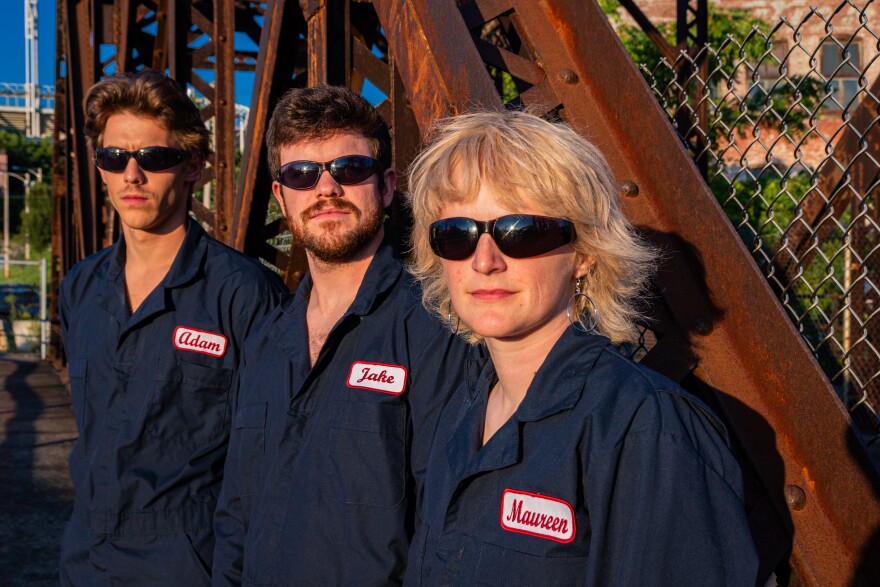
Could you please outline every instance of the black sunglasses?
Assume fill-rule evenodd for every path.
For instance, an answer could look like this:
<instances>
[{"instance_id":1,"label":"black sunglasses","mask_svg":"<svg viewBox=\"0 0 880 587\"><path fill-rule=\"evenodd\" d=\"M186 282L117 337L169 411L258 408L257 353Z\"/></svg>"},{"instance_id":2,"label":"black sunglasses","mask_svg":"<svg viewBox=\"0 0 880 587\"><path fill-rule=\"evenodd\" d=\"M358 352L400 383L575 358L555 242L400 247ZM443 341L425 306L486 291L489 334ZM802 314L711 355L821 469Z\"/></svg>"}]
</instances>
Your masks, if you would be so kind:
<instances>
[{"instance_id":1,"label":"black sunglasses","mask_svg":"<svg viewBox=\"0 0 880 587\"><path fill-rule=\"evenodd\" d=\"M305 160L286 163L279 170L275 179L284 186L297 190L314 189L324 171L328 171L333 179L341 185L348 185L360 183L379 171L379 162L371 157L356 155L348 155L323 163Z\"/></svg>"},{"instance_id":2,"label":"black sunglasses","mask_svg":"<svg viewBox=\"0 0 880 587\"><path fill-rule=\"evenodd\" d=\"M430 229L430 245L435 254L447 260L465 260L475 252L479 239L483 233L489 233L503 255L513 258L525 258L541 255L573 241L574 229L570 221L557 218L532 215L513 214L486 221L480 221L463 217L445 218L432 223Z\"/></svg>"},{"instance_id":3,"label":"black sunglasses","mask_svg":"<svg viewBox=\"0 0 880 587\"><path fill-rule=\"evenodd\" d=\"M152 146L133 151L128 151L118 148L99 148L95 150L94 162L100 169L110 172L123 172L130 159L134 158L143 170L154 172L166 170L182 162L186 157L186 152L175 148L163 146Z\"/></svg>"}]
</instances>

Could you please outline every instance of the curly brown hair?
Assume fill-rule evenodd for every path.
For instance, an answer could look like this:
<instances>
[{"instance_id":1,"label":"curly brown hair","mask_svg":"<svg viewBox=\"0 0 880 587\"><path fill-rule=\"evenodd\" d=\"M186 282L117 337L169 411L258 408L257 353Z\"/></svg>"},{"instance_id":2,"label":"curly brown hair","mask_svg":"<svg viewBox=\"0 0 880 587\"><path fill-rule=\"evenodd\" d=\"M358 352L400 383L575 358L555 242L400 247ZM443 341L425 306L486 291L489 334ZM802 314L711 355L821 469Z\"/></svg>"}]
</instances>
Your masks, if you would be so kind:
<instances>
[{"instance_id":1,"label":"curly brown hair","mask_svg":"<svg viewBox=\"0 0 880 587\"><path fill-rule=\"evenodd\" d=\"M103 135L108 119L115 114L125 113L153 118L174 135L180 147L192 161L206 160L211 154L208 131L202 119L198 108L176 81L159 71L150 68L137 71L112 75L98 82L90 88L84 100L85 122L84 133L90 147L94 149L103 146Z\"/></svg>"},{"instance_id":2,"label":"curly brown hair","mask_svg":"<svg viewBox=\"0 0 880 587\"><path fill-rule=\"evenodd\" d=\"M295 88L286 92L274 109L267 132L268 162L271 178L276 178L280 165L280 151L283 146L303 141L328 138L340 132L353 132L361 134L369 141L373 157L379 162L383 170L390 168L392 161L391 140L388 127L375 108L361 96L344 87L339 86L320 85L309 88ZM383 175L379 174L380 182Z\"/></svg>"}]
</instances>

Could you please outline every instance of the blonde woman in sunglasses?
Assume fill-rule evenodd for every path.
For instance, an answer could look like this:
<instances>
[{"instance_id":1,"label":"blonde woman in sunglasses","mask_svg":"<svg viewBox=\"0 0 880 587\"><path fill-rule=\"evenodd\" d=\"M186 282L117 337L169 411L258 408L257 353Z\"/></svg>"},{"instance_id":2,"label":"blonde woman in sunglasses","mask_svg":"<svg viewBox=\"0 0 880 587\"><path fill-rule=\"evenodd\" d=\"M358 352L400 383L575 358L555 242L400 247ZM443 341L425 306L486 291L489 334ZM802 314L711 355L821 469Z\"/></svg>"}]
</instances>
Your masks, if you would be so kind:
<instances>
[{"instance_id":1,"label":"blonde woman in sunglasses","mask_svg":"<svg viewBox=\"0 0 880 587\"><path fill-rule=\"evenodd\" d=\"M728 446L723 425L707 406L667 379L621 356L615 345L638 337L638 304L655 263L655 252L642 242L620 211L613 178L598 148L563 124L554 124L525 112L474 112L437 123L430 143L411 166L409 200L414 216L412 269L423 285L423 303L448 322L452 331L488 351L488 360L444 409L422 487L418 529L411 545L406 581L408 585L755 585L757 558L744 511L741 472Z\"/></svg>"}]
</instances>

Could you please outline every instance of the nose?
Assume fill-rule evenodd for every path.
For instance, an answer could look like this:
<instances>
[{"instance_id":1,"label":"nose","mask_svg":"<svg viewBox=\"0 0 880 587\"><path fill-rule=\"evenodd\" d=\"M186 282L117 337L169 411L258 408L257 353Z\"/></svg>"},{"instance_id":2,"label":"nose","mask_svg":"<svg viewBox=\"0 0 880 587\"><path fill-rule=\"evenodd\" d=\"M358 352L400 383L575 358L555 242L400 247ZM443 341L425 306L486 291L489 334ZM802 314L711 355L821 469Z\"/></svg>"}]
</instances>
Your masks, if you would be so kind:
<instances>
[{"instance_id":1,"label":"nose","mask_svg":"<svg viewBox=\"0 0 880 587\"><path fill-rule=\"evenodd\" d=\"M127 182L136 184L143 183L146 181L146 176L134 157L131 157L125 166L123 179Z\"/></svg>"},{"instance_id":2,"label":"nose","mask_svg":"<svg viewBox=\"0 0 880 587\"><path fill-rule=\"evenodd\" d=\"M502 254L489 233L483 233L478 241L476 249L472 258L472 268L477 272L485 274L490 274L496 272L506 270L506 263Z\"/></svg>"},{"instance_id":3,"label":"nose","mask_svg":"<svg viewBox=\"0 0 880 587\"><path fill-rule=\"evenodd\" d=\"M314 189L319 197L338 197L342 195L342 186L333 178L328 169L321 170L322 171L317 184Z\"/></svg>"}]
</instances>

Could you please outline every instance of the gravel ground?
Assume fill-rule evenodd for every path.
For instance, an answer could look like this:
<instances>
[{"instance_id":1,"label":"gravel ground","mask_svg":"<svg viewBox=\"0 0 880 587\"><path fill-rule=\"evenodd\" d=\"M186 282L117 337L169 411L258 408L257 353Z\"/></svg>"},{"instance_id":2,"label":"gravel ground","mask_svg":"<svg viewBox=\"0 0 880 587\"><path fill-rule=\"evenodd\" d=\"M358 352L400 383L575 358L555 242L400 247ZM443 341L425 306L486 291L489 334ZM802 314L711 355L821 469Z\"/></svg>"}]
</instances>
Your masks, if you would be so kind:
<instances>
[{"instance_id":1,"label":"gravel ground","mask_svg":"<svg viewBox=\"0 0 880 587\"><path fill-rule=\"evenodd\" d=\"M35 356L7 354L0 357L0 573L3 585L13 587L33 587L58 584L57 574L58 544L72 505L73 493L67 470L67 457L77 435L68 393L58 376L47 363L42 363Z\"/></svg>"}]
</instances>

